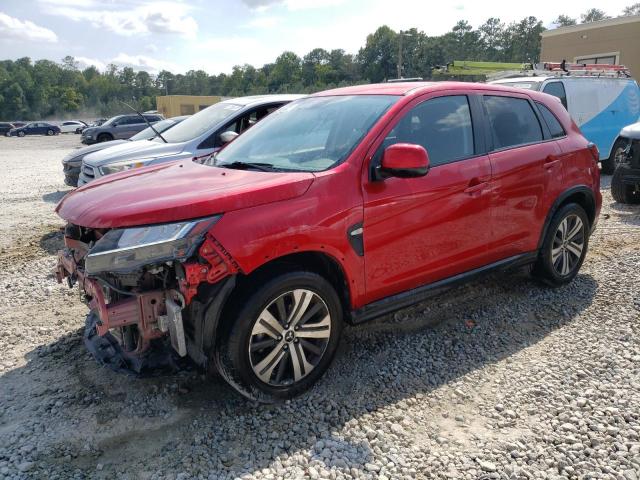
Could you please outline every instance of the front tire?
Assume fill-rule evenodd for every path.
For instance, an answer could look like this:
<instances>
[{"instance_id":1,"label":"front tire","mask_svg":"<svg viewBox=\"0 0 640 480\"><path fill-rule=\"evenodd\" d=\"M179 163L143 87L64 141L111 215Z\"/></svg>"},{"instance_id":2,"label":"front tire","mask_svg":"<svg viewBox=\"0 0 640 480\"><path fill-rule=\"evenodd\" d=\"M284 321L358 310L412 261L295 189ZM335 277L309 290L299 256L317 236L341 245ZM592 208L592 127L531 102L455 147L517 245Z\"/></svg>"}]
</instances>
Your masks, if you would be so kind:
<instances>
[{"instance_id":1,"label":"front tire","mask_svg":"<svg viewBox=\"0 0 640 480\"><path fill-rule=\"evenodd\" d=\"M571 203L560 208L553 216L548 229L537 261L533 269L533 275L548 285L556 287L564 285L572 281L578 273L587 252L590 229L588 218L584 209L579 204Z\"/></svg>"},{"instance_id":2,"label":"front tire","mask_svg":"<svg viewBox=\"0 0 640 480\"><path fill-rule=\"evenodd\" d=\"M25 132L24 131L20 131L19 133L18 131L18 135L19 137L23 137L25 136Z\"/></svg>"},{"instance_id":3,"label":"front tire","mask_svg":"<svg viewBox=\"0 0 640 480\"><path fill-rule=\"evenodd\" d=\"M616 168L624 162L624 152L627 145L628 140L620 138L618 138L615 142L611 151L609 158L601 162L601 173L606 174L613 174Z\"/></svg>"},{"instance_id":4,"label":"front tire","mask_svg":"<svg viewBox=\"0 0 640 480\"><path fill-rule=\"evenodd\" d=\"M109 141L113 140L113 137L111 135L107 134L99 134L97 138L97 143L100 143Z\"/></svg>"},{"instance_id":5,"label":"front tire","mask_svg":"<svg viewBox=\"0 0 640 480\"><path fill-rule=\"evenodd\" d=\"M236 299L237 308L231 308L223 322L214 358L215 363L222 376L240 393L253 400L269 403L294 397L309 389L327 370L335 354L341 335L343 311L338 295L332 285L320 275L310 272L299 271L278 275L262 284L256 283L253 293L241 299Z\"/></svg>"},{"instance_id":6,"label":"front tire","mask_svg":"<svg viewBox=\"0 0 640 480\"><path fill-rule=\"evenodd\" d=\"M625 175L630 174L632 171L628 164L623 163L616 168L611 181L611 190L612 196L617 202L625 204L640 204L640 191L636 191L634 185L626 184L623 182Z\"/></svg>"}]
</instances>

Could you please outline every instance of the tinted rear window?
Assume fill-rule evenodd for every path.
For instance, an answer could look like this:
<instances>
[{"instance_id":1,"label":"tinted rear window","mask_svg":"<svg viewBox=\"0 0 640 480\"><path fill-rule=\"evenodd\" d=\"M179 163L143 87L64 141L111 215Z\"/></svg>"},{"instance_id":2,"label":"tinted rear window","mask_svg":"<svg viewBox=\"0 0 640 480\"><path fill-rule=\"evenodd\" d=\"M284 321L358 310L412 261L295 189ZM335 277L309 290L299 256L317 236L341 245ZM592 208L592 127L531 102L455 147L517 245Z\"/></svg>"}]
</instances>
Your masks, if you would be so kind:
<instances>
[{"instance_id":1,"label":"tinted rear window","mask_svg":"<svg viewBox=\"0 0 640 480\"><path fill-rule=\"evenodd\" d=\"M565 136L566 134L563 127L553 113L544 105L540 103L537 103L539 109L545 122L549 128L552 138L557 138Z\"/></svg>"},{"instance_id":2,"label":"tinted rear window","mask_svg":"<svg viewBox=\"0 0 640 480\"><path fill-rule=\"evenodd\" d=\"M543 137L541 127L537 117L530 104L526 99L500 96L485 96L484 101L490 121L494 146L494 149L498 149L542 141Z\"/></svg>"}]
</instances>

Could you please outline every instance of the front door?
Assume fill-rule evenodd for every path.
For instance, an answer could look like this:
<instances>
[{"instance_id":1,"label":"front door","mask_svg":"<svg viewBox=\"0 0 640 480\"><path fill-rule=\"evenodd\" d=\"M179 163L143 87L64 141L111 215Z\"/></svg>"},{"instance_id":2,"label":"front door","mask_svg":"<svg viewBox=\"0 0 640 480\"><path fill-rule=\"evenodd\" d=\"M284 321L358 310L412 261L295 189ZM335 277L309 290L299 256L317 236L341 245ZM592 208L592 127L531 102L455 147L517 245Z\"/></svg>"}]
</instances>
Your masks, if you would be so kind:
<instances>
[{"instance_id":1,"label":"front door","mask_svg":"<svg viewBox=\"0 0 640 480\"><path fill-rule=\"evenodd\" d=\"M369 172L381 159L385 147L397 143L412 143L424 146L429 156L431 168L423 178L389 178L382 180L372 180L368 172L363 188L364 202L363 234L366 277L367 303L372 301L480 267L486 263L487 245L491 239L490 216L490 201L491 169L489 159L479 138L474 138L473 118L470 98L465 95L443 95L435 97L431 95L417 101L403 112L395 125L390 127L367 168Z\"/></svg>"}]
</instances>

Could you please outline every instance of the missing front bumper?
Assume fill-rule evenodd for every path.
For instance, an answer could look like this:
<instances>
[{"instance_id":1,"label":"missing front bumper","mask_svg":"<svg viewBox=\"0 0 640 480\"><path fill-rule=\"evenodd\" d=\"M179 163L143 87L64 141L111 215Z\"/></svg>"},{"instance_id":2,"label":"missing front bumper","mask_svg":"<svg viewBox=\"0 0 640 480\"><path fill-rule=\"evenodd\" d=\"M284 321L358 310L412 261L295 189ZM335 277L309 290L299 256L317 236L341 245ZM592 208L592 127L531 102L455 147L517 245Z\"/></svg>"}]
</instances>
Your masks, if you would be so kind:
<instances>
[{"instance_id":1,"label":"missing front bumper","mask_svg":"<svg viewBox=\"0 0 640 480\"><path fill-rule=\"evenodd\" d=\"M154 342L144 353L133 355L129 352L124 351L117 339L109 331L104 335L99 335L97 328L100 320L97 314L92 311L87 315L83 339L86 347L98 363L116 372L141 377L155 376L173 373L189 368L190 364L186 359L179 356L166 342L159 340Z\"/></svg>"},{"instance_id":2,"label":"missing front bumper","mask_svg":"<svg viewBox=\"0 0 640 480\"><path fill-rule=\"evenodd\" d=\"M133 345L128 344L126 350L129 357L142 356L150 349L153 342L169 335L173 346L180 356L184 357L187 353L185 336L182 324L182 310L185 304L184 299L180 293L174 290L158 290L134 293L129 296L113 301L109 300L109 287L102 284L102 280L87 277L83 269L79 267L73 252L67 249L60 252L56 273L59 283L66 278L70 287L77 281L88 300L88 305L95 319L93 325L98 336L105 337L110 334L109 343L117 342L116 337L109 332L135 327L137 331L136 339Z\"/></svg>"}]
</instances>

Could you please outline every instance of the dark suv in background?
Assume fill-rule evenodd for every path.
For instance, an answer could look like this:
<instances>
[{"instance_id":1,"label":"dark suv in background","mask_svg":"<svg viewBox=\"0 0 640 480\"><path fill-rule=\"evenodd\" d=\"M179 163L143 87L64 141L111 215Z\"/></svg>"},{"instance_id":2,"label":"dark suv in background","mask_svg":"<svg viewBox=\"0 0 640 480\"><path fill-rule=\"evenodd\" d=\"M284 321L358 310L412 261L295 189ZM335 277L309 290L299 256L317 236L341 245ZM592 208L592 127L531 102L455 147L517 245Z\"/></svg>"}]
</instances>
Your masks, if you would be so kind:
<instances>
[{"instance_id":1,"label":"dark suv in background","mask_svg":"<svg viewBox=\"0 0 640 480\"><path fill-rule=\"evenodd\" d=\"M111 118L100 126L90 127L83 130L81 138L82 143L89 145L96 143L110 141L116 139L128 139L139 132L148 127L147 123L137 114L119 115ZM146 114L145 112L144 116L147 121L152 124L165 118L160 114Z\"/></svg>"}]
</instances>

